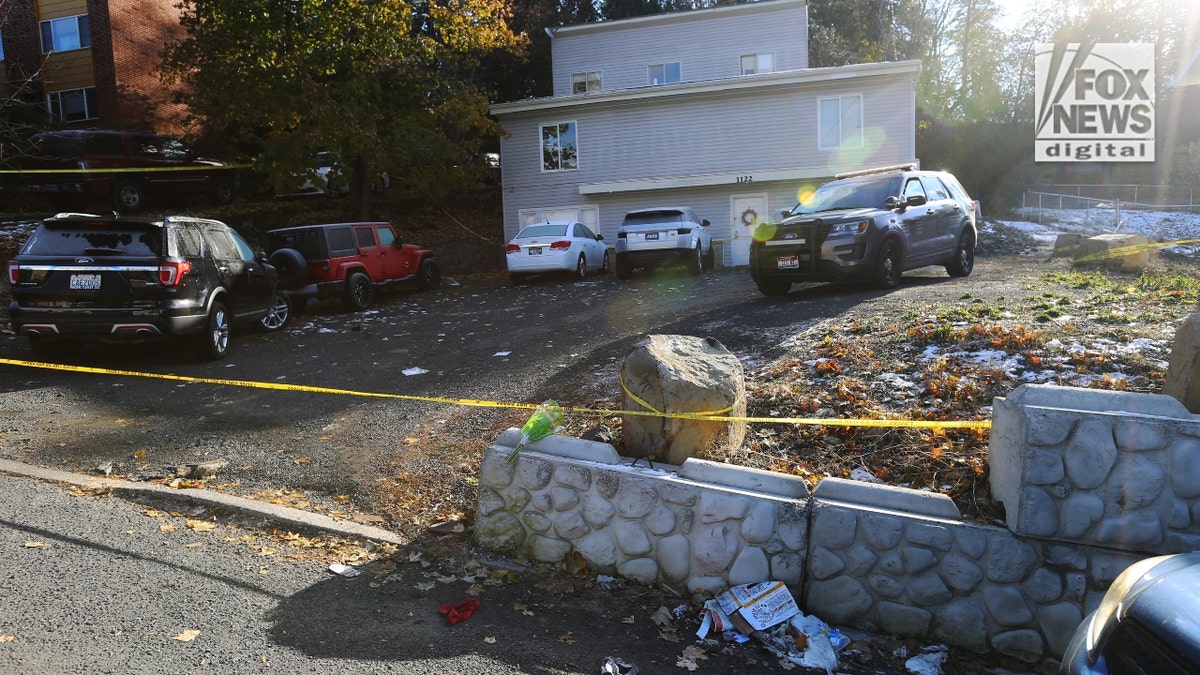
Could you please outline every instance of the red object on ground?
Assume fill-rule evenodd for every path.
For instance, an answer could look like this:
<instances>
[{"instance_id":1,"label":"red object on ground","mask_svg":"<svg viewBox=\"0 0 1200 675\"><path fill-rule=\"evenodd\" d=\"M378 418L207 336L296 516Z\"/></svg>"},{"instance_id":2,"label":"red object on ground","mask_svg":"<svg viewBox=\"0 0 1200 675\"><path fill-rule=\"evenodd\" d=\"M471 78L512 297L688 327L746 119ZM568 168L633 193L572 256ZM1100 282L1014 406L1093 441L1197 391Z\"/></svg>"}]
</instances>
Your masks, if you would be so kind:
<instances>
[{"instance_id":1,"label":"red object on ground","mask_svg":"<svg viewBox=\"0 0 1200 675\"><path fill-rule=\"evenodd\" d=\"M453 605L443 605L440 609L440 613L446 615L449 622L452 626L468 618L479 608L480 604L478 600L474 598L467 598L461 602Z\"/></svg>"}]
</instances>

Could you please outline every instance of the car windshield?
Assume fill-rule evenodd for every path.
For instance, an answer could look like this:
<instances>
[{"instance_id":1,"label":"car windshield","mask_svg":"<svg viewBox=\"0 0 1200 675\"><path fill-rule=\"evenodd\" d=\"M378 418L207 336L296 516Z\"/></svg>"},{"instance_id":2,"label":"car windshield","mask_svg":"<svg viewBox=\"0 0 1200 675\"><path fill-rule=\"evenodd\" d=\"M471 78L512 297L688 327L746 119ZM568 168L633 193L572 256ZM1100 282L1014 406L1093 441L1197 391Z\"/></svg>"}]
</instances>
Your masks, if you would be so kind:
<instances>
[{"instance_id":1,"label":"car windshield","mask_svg":"<svg viewBox=\"0 0 1200 675\"><path fill-rule=\"evenodd\" d=\"M532 225L525 228L519 232L516 238L563 236L567 230L567 226L563 224L552 224L546 223L544 224Z\"/></svg>"},{"instance_id":2,"label":"car windshield","mask_svg":"<svg viewBox=\"0 0 1200 675\"><path fill-rule=\"evenodd\" d=\"M814 192L804 195L801 200L791 211L791 215L808 214L841 209L872 208L883 208L887 197L896 195L898 191L899 177L892 175L840 181L826 184L820 187Z\"/></svg>"},{"instance_id":3,"label":"car windshield","mask_svg":"<svg viewBox=\"0 0 1200 675\"><path fill-rule=\"evenodd\" d=\"M87 227L43 227L32 236L22 252L30 255L71 256L117 255L143 257L156 257L162 254L162 231L158 228L137 229L127 227L116 229L102 229Z\"/></svg>"},{"instance_id":4,"label":"car windshield","mask_svg":"<svg viewBox=\"0 0 1200 675\"><path fill-rule=\"evenodd\" d=\"M667 223L678 223L683 222L683 215L680 211L674 210L664 210L660 211L630 213L625 216L623 224L628 226L633 225L660 224Z\"/></svg>"}]
</instances>

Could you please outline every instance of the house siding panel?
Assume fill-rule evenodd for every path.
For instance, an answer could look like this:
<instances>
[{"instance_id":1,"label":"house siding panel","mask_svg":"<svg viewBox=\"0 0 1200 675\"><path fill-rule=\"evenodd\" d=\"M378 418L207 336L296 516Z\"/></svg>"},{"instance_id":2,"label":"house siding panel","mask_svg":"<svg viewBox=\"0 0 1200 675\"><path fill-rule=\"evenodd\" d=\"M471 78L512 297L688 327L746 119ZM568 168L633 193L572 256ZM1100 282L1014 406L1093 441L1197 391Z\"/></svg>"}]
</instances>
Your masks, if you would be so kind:
<instances>
[{"instance_id":1,"label":"house siding panel","mask_svg":"<svg viewBox=\"0 0 1200 675\"><path fill-rule=\"evenodd\" d=\"M61 18L69 16L88 14L87 0L43 0L37 4L38 17L39 21Z\"/></svg>"},{"instance_id":2,"label":"house siding panel","mask_svg":"<svg viewBox=\"0 0 1200 675\"><path fill-rule=\"evenodd\" d=\"M768 91L748 91L737 97L714 94L665 98L650 102L618 103L507 115L500 118L511 136L502 140L506 237L512 237L518 227L517 212L522 208L591 204L600 205L600 233L612 238L625 210L659 204L709 205L702 216L711 219L714 237L729 238L729 198L732 194L767 192L770 212L793 205L802 180L762 181L762 173L775 170L798 170L815 181L845 170L910 161L915 157L912 78L879 77L825 82ZM817 148L817 101L825 96L863 95L864 122L869 138L862 149L823 151ZM572 120L578 124L579 170L560 172L541 172L540 125ZM648 189L607 194L580 195L580 184L703 176L712 174L730 174L726 183L707 187ZM734 175L751 179L749 183L737 184Z\"/></svg>"},{"instance_id":3,"label":"house siding panel","mask_svg":"<svg viewBox=\"0 0 1200 675\"><path fill-rule=\"evenodd\" d=\"M603 74L603 90L608 91L648 86L647 67L652 64L680 62L682 82L696 82L741 76L740 56L749 53L770 53L774 55L776 72L808 68L807 13L803 2L781 1L661 15L560 29L552 42L554 96L571 95L571 73L600 70Z\"/></svg>"},{"instance_id":4,"label":"house siding panel","mask_svg":"<svg viewBox=\"0 0 1200 675\"><path fill-rule=\"evenodd\" d=\"M45 60L42 72L44 91L50 92L94 86L92 55L92 49L81 49L67 52L61 52L48 55Z\"/></svg>"}]
</instances>

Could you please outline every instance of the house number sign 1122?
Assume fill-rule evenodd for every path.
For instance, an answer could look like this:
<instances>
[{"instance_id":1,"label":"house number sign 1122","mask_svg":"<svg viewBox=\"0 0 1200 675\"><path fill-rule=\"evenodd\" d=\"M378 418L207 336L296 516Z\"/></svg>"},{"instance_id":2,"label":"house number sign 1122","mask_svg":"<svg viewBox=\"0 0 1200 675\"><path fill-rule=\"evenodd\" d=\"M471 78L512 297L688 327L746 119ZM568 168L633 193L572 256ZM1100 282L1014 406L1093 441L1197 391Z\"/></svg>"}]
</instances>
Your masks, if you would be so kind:
<instances>
[{"instance_id":1,"label":"house number sign 1122","mask_svg":"<svg viewBox=\"0 0 1200 675\"><path fill-rule=\"evenodd\" d=\"M745 184L753 182L753 176L749 175L743 176L736 176L736 184Z\"/></svg>"}]
</instances>

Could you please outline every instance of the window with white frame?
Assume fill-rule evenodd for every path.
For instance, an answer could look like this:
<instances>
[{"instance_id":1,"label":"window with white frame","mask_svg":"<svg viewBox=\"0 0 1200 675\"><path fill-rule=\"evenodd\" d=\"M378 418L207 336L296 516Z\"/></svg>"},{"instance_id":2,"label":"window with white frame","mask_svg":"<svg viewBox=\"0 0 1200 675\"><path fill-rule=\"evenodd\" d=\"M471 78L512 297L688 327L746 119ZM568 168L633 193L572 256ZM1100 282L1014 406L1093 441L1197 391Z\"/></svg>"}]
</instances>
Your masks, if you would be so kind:
<instances>
[{"instance_id":1,"label":"window with white frame","mask_svg":"<svg viewBox=\"0 0 1200 675\"><path fill-rule=\"evenodd\" d=\"M820 149L827 150L845 147L862 147L863 140L862 94L832 98L823 98L819 100L818 131Z\"/></svg>"},{"instance_id":2,"label":"window with white frame","mask_svg":"<svg viewBox=\"0 0 1200 675\"><path fill-rule=\"evenodd\" d=\"M545 172L574 170L578 169L578 153L576 123L573 121L541 125L542 170Z\"/></svg>"},{"instance_id":3,"label":"window with white frame","mask_svg":"<svg viewBox=\"0 0 1200 675\"><path fill-rule=\"evenodd\" d=\"M742 75L749 75L774 72L774 57L773 53L762 53L758 54L747 54L740 57Z\"/></svg>"},{"instance_id":4,"label":"window with white frame","mask_svg":"<svg viewBox=\"0 0 1200 675\"><path fill-rule=\"evenodd\" d=\"M649 65L648 70L648 81L650 85L660 85L681 82L681 66L679 62L673 63Z\"/></svg>"},{"instance_id":5,"label":"window with white frame","mask_svg":"<svg viewBox=\"0 0 1200 675\"><path fill-rule=\"evenodd\" d=\"M48 93L46 98L48 113L64 121L80 121L98 118L98 110L95 87L86 87L86 88L62 90Z\"/></svg>"},{"instance_id":6,"label":"window with white frame","mask_svg":"<svg viewBox=\"0 0 1200 675\"><path fill-rule=\"evenodd\" d=\"M578 94L602 90L602 79L600 71L587 71L589 72L572 73L572 94Z\"/></svg>"},{"instance_id":7,"label":"window with white frame","mask_svg":"<svg viewBox=\"0 0 1200 675\"><path fill-rule=\"evenodd\" d=\"M39 23L43 54L87 48L91 46L88 15L84 14L42 21Z\"/></svg>"}]
</instances>

